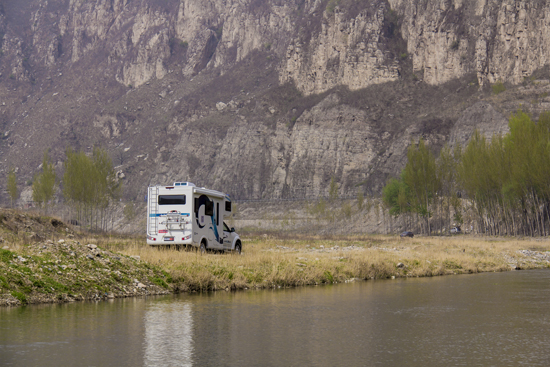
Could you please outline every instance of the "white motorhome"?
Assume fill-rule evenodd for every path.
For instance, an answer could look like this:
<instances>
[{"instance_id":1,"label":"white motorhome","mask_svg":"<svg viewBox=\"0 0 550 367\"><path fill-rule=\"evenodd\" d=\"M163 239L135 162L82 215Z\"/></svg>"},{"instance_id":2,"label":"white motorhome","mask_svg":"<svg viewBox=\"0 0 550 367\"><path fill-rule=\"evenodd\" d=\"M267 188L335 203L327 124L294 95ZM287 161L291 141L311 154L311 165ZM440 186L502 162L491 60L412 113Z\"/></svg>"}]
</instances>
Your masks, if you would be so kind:
<instances>
[{"instance_id":1,"label":"white motorhome","mask_svg":"<svg viewBox=\"0 0 550 367\"><path fill-rule=\"evenodd\" d=\"M230 250L240 253L242 248L242 243L234 228L229 228L224 221L224 217L232 212L232 203L230 197L222 192L197 187L191 182L176 182L171 186L152 186L148 188L147 203L147 244L154 246L181 245L198 247L204 253L207 249Z\"/></svg>"}]
</instances>

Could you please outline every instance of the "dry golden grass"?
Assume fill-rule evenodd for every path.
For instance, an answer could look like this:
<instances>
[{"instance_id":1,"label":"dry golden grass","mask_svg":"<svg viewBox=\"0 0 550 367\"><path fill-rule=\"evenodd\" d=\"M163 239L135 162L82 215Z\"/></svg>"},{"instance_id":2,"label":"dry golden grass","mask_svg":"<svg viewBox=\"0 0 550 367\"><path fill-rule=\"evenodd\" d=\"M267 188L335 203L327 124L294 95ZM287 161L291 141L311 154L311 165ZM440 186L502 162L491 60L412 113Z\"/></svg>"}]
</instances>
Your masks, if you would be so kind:
<instances>
[{"instance_id":1,"label":"dry golden grass","mask_svg":"<svg viewBox=\"0 0 550 367\"><path fill-rule=\"evenodd\" d=\"M138 255L144 261L159 266L169 274L176 291L201 291L206 290L287 287L349 281L355 279L378 279L394 277L413 277L509 270L513 267L524 269L548 267L550 256L550 239L506 239L462 236L450 237L419 237L412 239L403 239L393 236L370 235L366 236L343 236L326 239L319 237L298 236L293 239L257 237L243 238L243 255L212 253L202 255L195 251L160 249L147 246L143 239L100 239L98 245L128 255ZM524 255L518 250L534 250L531 257Z\"/></svg>"},{"instance_id":2,"label":"dry golden grass","mask_svg":"<svg viewBox=\"0 0 550 367\"><path fill-rule=\"evenodd\" d=\"M550 267L550 238L498 238L469 236L400 238L395 236L373 235L327 236L312 236L291 234L283 232L276 236L258 235L248 235L243 237L243 255L210 253L202 255L195 251L180 251L149 247L142 236L80 234L51 218L4 210L0 223L0 237L9 250L2 250L5 267L10 265L13 277L31 277L37 274L16 272L15 266L22 267L27 265L14 263L14 255L27 255L28 249L39 247L48 241L56 242L60 239L79 242L78 246L93 243L104 249L132 256L138 255L142 261L134 265L145 272L155 272L152 283L170 287L174 292L183 291L230 290L256 288L288 287L369 279L381 279L395 277L413 277L509 270L513 268L524 269ZM0 285L6 289L18 289L16 279L9 279L0 275ZM111 262L110 270L128 271L125 265ZM91 284L97 288L100 284ZM115 288L121 284L112 284Z\"/></svg>"}]
</instances>

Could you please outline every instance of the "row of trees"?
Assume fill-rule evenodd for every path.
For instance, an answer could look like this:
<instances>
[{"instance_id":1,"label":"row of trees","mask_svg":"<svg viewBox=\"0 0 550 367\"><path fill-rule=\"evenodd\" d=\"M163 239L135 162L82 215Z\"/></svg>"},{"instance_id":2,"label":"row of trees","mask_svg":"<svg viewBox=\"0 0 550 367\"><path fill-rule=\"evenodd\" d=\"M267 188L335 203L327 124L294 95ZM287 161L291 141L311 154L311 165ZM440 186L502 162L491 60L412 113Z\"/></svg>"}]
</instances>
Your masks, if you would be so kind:
<instances>
[{"instance_id":1,"label":"row of trees","mask_svg":"<svg viewBox=\"0 0 550 367\"><path fill-rule=\"evenodd\" d=\"M63 193L65 198L72 206L75 209L78 220L86 222L98 229L107 229L107 218L106 211L111 203L120 199L122 192L122 187L121 182L117 180L112 161L106 151L99 148L95 148L91 157L87 156L83 151L75 152L69 147L66 153L67 158L64 165L63 188Z\"/></svg>"},{"instance_id":2,"label":"row of trees","mask_svg":"<svg viewBox=\"0 0 550 367\"><path fill-rule=\"evenodd\" d=\"M90 157L82 151L75 152L69 147L66 152L66 158L64 165L63 179L61 184L63 196L74 212L74 216L78 221L86 224L95 229L107 230L107 210L112 203L120 198L122 193L122 187L121 182L117 180L112 161L105 150L96 147ZM32 192L33 201L47 213L49 206L57 191L58 185L55 168L46 151L43 158L40 172L33 177ZM12 168L8 173L7 188L12 204L18 196L17 180L15 172Z\"/></svg>"},{"instance_id":3,"label":"row of trees","mask_svg":"<svg viewBox=\"0 0 550 367\"><path fill-rule=\"evenodd\" d=\"M45 151L42 164L42 172L34 176L33 180L32 193L33 201L38 204L39 207L44 207L47 214L48 205L50 201L54 196L56 189L56 175L54 165L50 160L47 151Z\"/></svg>"},{"instance_id":4,"label":"row of trees","mask_svg":"<svg viewBox=\"0 0 550 367\"><path fill-rule=\"evenodd\" d=\"M452 150L448 147L443 148L437 160L422 140L417 145L412 143L408 150L406 166L398 179L391 179L383 190L383 201L393 216L401 216L407 224L412 226L420 220L422 231L429 234L435 229L449 228L453 224L461 224L464 217L468 217L479 232L495 235L548 235L550 231L550 113L542 113L535 123L527 113L519 111L509 119L510 132L505 135L494 135L489 141L476 131L464 149L459 144Z\"/></svg>"}]
</instances>

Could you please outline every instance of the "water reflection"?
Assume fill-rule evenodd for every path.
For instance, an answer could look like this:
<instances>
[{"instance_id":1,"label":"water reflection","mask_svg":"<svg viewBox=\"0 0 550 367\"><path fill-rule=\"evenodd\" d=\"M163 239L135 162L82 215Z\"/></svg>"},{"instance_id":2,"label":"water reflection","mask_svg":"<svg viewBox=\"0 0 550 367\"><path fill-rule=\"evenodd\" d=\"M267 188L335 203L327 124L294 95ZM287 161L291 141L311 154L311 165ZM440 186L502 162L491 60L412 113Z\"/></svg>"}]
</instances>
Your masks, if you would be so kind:
<instances>
[{"instance_id":1,"label":"water reflection","mask_svg":"<svg viewBox=\"0 0 550 367\"><path fill-rule=\"evenodd\" d=\"M170 296L145 299L131 299L97 303L83 303L10 309L0 309L0 366L58 366L63 365L108 366L375 366L509 366L513 365L550 366L550 336L547 331L550 324L550 271L531 271L422 279L359 282L351 284L283 290Z\"/></svg>"},{"instance_id":2,"label":"water reflection","mask_svg":"<svg viewBox=\"0 0 550 367\"><path fill-rule=\"evenodd\" d=\"M94 303L88 302L57 305L45 305L16 308L0 308L0 366L50 366L73 365L96 366L118 365L123 366L142 366L143 356L140 346L143 339L143 323L137 321L143 316L145 303L139 299L120 300Z\"/></svg>"},{"instance_id":3,"label":"water reflection","mask_svg":"<svg viewBox=\"0 0 550 367\"><path fill-rule=\"evenodd\" d=\"M144 318L145 330L144 366L176 366L189 367L193 365L192 361L193 347L193 322L191 304L187 302L174 302L171 300L162 300L155 302L151 302L147 307Z\"/></svg>"}]
</instances>

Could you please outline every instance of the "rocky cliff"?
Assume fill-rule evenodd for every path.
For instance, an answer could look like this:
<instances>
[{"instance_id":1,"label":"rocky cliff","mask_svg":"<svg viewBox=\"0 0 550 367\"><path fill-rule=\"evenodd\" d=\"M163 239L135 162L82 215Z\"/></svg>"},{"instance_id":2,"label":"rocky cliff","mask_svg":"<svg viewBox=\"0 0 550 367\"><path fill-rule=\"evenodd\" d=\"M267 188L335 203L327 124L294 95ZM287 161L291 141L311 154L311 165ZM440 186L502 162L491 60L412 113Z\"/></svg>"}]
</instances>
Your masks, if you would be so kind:
<instances>
[{"instance_id":1,"label":"rocky cliff","mask_svg":"<svg viewBox=\"0 0 550 367\"><path fill-rule=\"evenodd\" d=\"M89 151L96 144L108 149L125 185L125 199L141 198L148 184L185 180L228 192L238 198L313 197L326 194L332 176L338 181L341 195L354 196L359 190L377 194L389 175L396 175L404 165L407 144L423 137L436 152L445 143L465 142L476 127L488 134L505 131L508 114L520 107L535 114L548 107L550 39L550 8L545 1L477 0L203 0L0 0L0 155L0 174L5 175L10 166L16 168L21 187L37 172L45 148L61 168L66 146ZM506 92L492 95L490 84L505 83Z\"/></svg>"}]
</instances>

